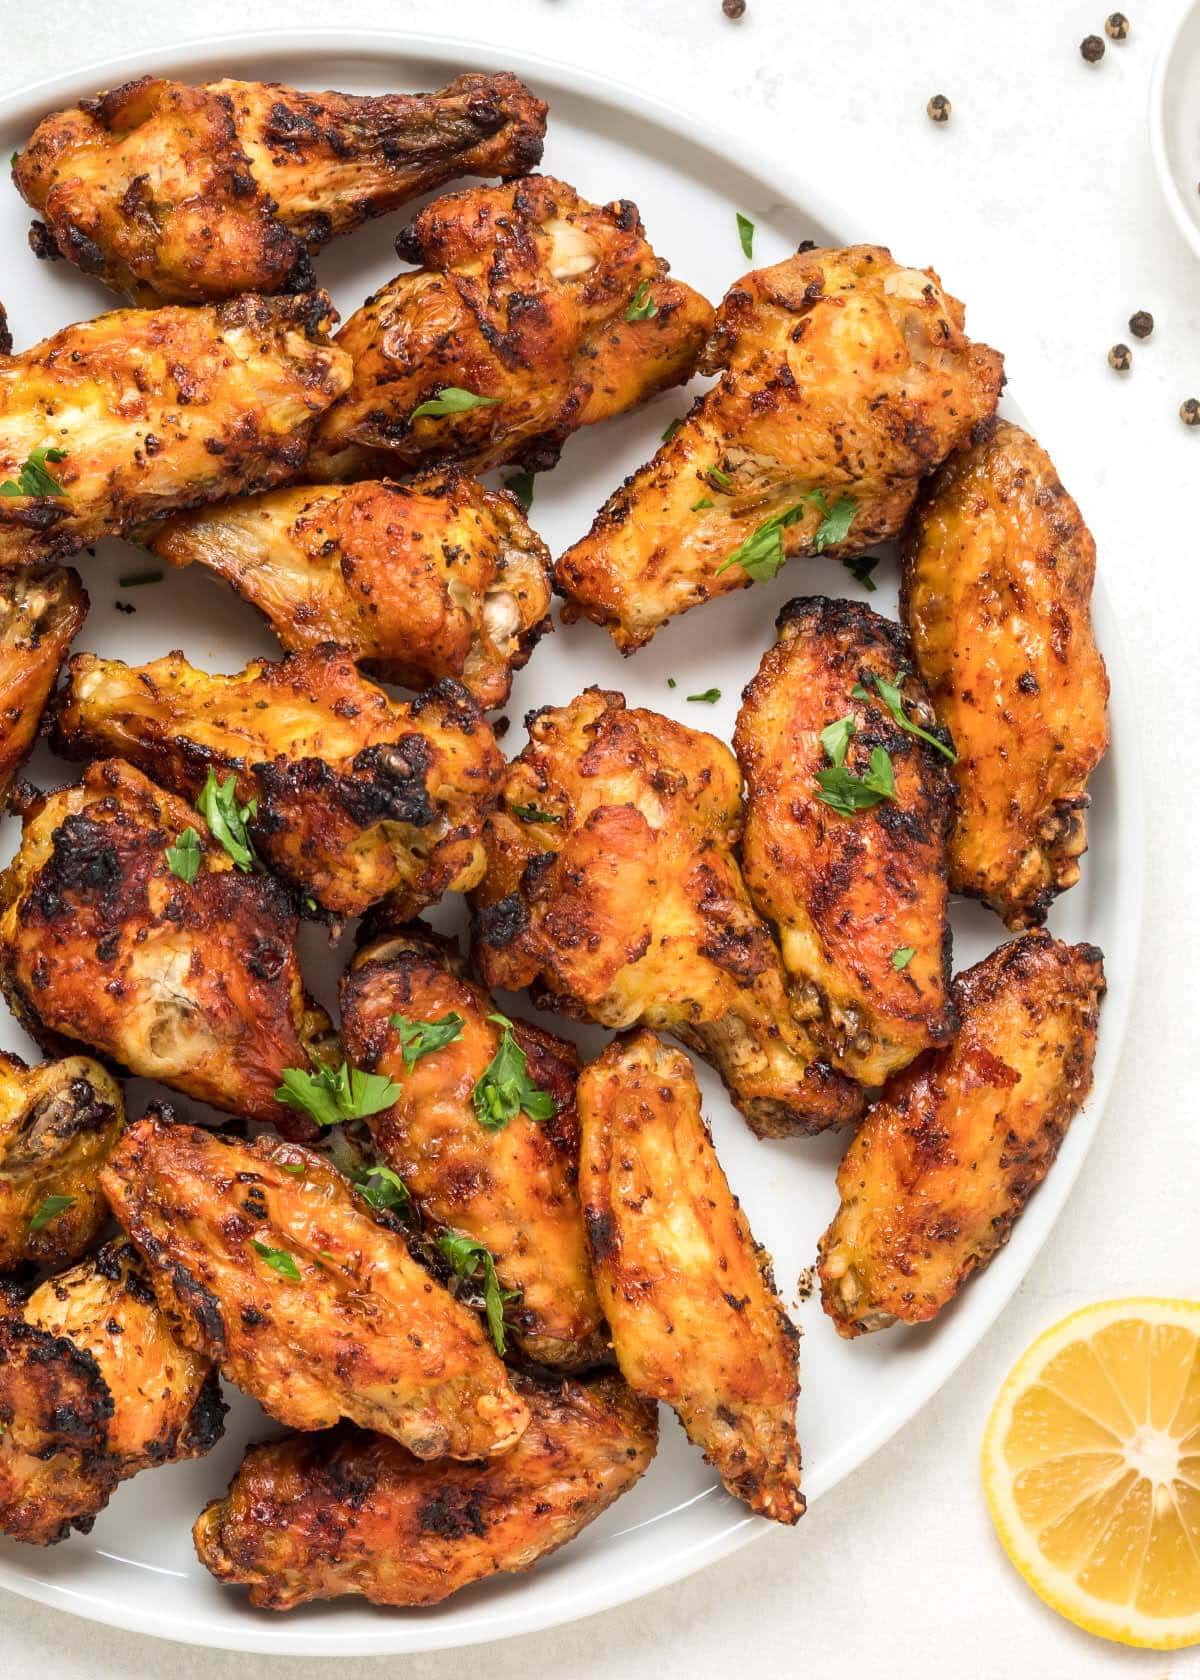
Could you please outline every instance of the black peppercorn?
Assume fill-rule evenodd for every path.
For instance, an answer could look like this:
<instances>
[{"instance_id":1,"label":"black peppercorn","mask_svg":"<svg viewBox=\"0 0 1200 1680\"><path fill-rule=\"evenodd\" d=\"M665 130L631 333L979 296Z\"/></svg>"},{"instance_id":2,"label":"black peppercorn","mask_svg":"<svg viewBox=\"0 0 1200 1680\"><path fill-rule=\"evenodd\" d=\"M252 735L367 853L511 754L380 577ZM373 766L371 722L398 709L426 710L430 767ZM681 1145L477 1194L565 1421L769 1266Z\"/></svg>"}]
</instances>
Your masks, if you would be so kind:
<instances>
[{"instance_id":1,"label":"black peppercorn","mask_svg":"<svg viewBox=\"0 0 1200 1680\"><path fill-rule=\"evenodd\" d=\"M1105 34L1114 41L1122 41L1128 36L1130 27L1128 18L1122 12L1114 12L1108 16L1105 22Z\"/></svg>"},{"instance_id":2,"label":"black peppercorn","mask_svg":"<svg viewBox=\"0 0 1200 1680\"><path fill-rule=\"evenodd\" d=\"M927 103L927 116L936 123L945 123L950 119L952 108L950 100L942 94L934 94Z\"/></svg>"},{"instance_id":3,"label":"black peppercorn","mask_svg":"<svg viewBox=\"0 0 1200 1680\"><path fill-rule=\"evenodd\" d=\"M1104 55L1105 45L1103 38L1095 35L1089 35L1083 39L1080 45L1080 52L1085 61L1090 64L1094 64L1100 61Z\"/></svg>"},{"instance_id":4,"label":"black peppercorn","mask_svg":"<svg viewBox=\"0 0 1200 1680\"><path fill-rule=\"evenodd\" d=\"M1139 339L1146 339L1152 334L1154 326L1153 316L1147 311L1137 311L1129 319L1128 326L1133 335Z\"/></svg>"},{"instance_id":5,"label":"black peppercorn","mask_svg":"<svg viewBox=\"0 0 1200 1680\"><path fill-rule=\"evenodd\" d=\"M1130 348L1122 343L1117 343L1111 347L1108 353L1108 364L1116 371L1123 373L1129 371L1132 364L1132 354Z\"/></svg>"},{"instance_id":6,"label":"black peppercorn","mask_svg":"<svg viewBox=\"0 0 1200 1680\"><path fill-rule=\"evenodd\" d=\"M1200 401L1195 398L1189 398L1184 401L1179 410L1181 420L1188 426L1195 426L1200 425Z\"/></svg>"},{"instance_id":7,"label":"black peppercorn","mask_svg":"<svg viewBox=\"0 0 1200 1680\"><path fill-rule=\"evenodd\" d=\"M725 16L733 20L741 19L746 10L746 0L722 0L722 10Z\"/></svg>"}]
</instances>

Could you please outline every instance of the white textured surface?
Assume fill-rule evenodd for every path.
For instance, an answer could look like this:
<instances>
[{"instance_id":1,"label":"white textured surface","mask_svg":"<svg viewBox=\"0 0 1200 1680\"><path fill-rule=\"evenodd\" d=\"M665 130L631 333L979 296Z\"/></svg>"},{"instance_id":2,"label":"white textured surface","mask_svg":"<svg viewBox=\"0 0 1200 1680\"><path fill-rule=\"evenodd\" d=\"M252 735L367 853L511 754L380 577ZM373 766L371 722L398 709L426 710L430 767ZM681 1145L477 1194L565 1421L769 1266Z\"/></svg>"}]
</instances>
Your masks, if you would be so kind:
<instances>
[{"instance_id":1,"label":"white textured surface","mask_svg":"<svg viewBox=\"0 0 1200 1680\"><path fill-rule=\"evenodd\" d=\"M499 1680L530 1671L598 1676L701 1675L748 1666L763 1674L924 1676L939 1669L974 1679L1138 1673L1158 1680L1200 1672L1196 1654L1166 1659L1105 1648L1068 1629L1028 1595L997 1551L976 1485L977 1444L989 1401L1012 1358L1043 1325L1086 1298L1138 1291L1196 1290L1195 1099L1186 1079L1187 976L1200 933L1200 892L1187 869L1192 780L1191 703L1196 684L1195 541L1183 523L1183 487L1199 465L1200 436L1175 418L1180 399L1200 392L1197 268L1156 198L1144 140L1144 105L1153 51L1178 7L1159 0L1131 13L1132 36L1093 71L1078 58L1078 38L1100 27L1105 1L933 0L902 10L887 0L751 0L742 23L728 24L713 0L457 0L455 5L358 0L352 24L449 30L521 44L604 71L698 110L718 101L723 119L777 147L909 261L938 264L969 304L971 329L1006 350L1011 382L1091 520L1141 696L1152 841L1143 978L1125 1061L1103 1131L1066 1212L1018 1296L965 1369L898 1441L816 1508L797 1533L770 1537L725 1565L647 1600L571 1628L461 1655L405 1659L406 1674L440 1680L484 1667ZM336 21L310 0L263 0L253 9L212 0L190 25L176 5L74 2L54 27L7 28L0 86L6 89L111 51L237 26ZM280 1671L269 1660L171 1648L93 1627L5 1596L1 1672L22 1679L52 1665L57 1676L257 1676ZM1103 355L1135 307L1153 310L1158 327L1125 380L1109 372ZM954 100L952 124L935 129L922 110L934 90ZM343 1675L378 1673L379 1662L340 1663ZM288 1668L324 1674L332 1665L288 1659Z\"/></svg>"}]
</instances>

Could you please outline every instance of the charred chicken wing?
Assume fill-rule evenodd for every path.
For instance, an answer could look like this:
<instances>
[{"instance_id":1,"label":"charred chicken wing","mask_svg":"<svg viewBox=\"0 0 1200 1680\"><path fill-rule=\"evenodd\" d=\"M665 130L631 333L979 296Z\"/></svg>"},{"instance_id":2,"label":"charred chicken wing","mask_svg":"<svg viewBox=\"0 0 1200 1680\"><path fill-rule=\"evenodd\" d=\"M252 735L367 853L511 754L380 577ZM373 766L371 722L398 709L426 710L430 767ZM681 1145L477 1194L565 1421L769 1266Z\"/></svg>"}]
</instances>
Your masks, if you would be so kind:
<instances>
[{"instance_id":1,"label":"charred chicken wing","mask_svg":"<svg viewBox=\"0 0 1200 1680\"><path fill-rule=\"evenodd\" d=\"M287 651L311 652L326 641L339 644L372 676L419 690L446 677L459 679L483 708L497 707L508 698L513 671L524 665L540 635L550 628L550 556L511 495L492 493L464 474L452 472L405 486L384 482L285 489L177 517L147 538L153 551L176 566L199 563L230 583L241 596L261 611Z\"/></svg>"},{"instance_id":2,"label":"charred chicken wing","mask_svg":"<svg viewBox=\"0 0 1200 1680\"><path fill-rule=\"evenodd\" d=\"M876 1085L927 1047L949 1041L954 1025L948 1002L950 938L947 920L946 838L954 801L949 756L921 686L908 673L913 661L900 628L857 603L816 598L792 601L779 615L779 638L745 692L734 741L749 795L741 858L748 888L758 911L777 926L793 1000L816 1040L838 1067L866 1085ZM872 762L883 767L889 796L872 786Z\"/></svg>"},{"instance_id":3,"label":"charred chicken wing","mask_svg":"<svg viewBox=\"0 0 1200 1680\"><path fill-rule=\"evenodd\" d=\"M301 291L312 284L311 257L330 239L457 177L520 174L540 161L546 107L514 76L467 74L435 94L370 96L305 93L280 85L227 80L196 87L148 75L43 119L13 164L14 184L44 221L34 221L29 243L40 258L63 258L136 301L206 302L243 292Z\"/></svg>"},{"instance_id":4,"label":"charred chicken wing","mask_svg":"<svg viewBox=\"0 0 1200 1680\"><path fill-rule=\"evenodd\" d=\"M398 1440L418 1457L481 1458L510 1449L528 1423L528 1409L513 1389L474 1312L449 1294L412 1258L401 1234L378 1223L347 1181L318 1154L264 1135L252 1144L230 1141L198 1128L148 1116L128 1129L101 1176L113 1211L145 1259L163 1310L172 1314L187 1345L214 1358L228 1377L286 1426L315 1431L345 1418Z\"/></svg>"},{"instance_id":5,"label":"charred chicken wing","mask_svg":"<svg viewBox=\"0 0 1200 1680\"><path fill-rule=\"evenodd\" d=\"M324 293L269 300L248 296L215 307L116 311L64 329L23 354L0 356L0 567L22 566L60 558L156 517L292 478L303 463L314 420L350 383L350 362L324 335L334 316Z\"/></svg>"},{"instance_id":6,"label":"charred chicken wing","mask_svg":"<svg viewBox=\"0 0 1200 1680\"><path fill-rule=\"evenodd\" d=\"M604 626L625 653L645 643L667 619L702 602L777 573L786 558L825 551L844 558L900 532L921 479L994 410L1002 383L1002 357L965 337L963 305L944 291L933 271L901 268L882 247L810 251L743 277L725 297L700 368L722 376L650 462L611 496L586 536L559 560L557 584L569 598L564 618L587 617Z\"/></svg>"},{"instance_id":7,"label":"charred chicken wing","mask_svg":"<svg viewBox=\"0 0 1200 1680\"><path fill-rule=\"evenodd\" d=\"M624 199L605 206L590 205L562 181L536 175L504 186L474 188L441 198L421 212L396 244L401 257L422 266L385 286L346 322L336 342L354 361L354 386L322 426L313 461L337 478L368 476L364 470L411 470L423 464L460 461L477 470L512 462L536 471L553 466L565 441L579 427L615 416L690 377L713 318L709 304L688 286L667 277L667 264L647 244L636 206Z\"/></svg>"},{"instance_id":8,"label":"charred chicken wing","mask_svg":"<svg viewBox=\"0 0 1200 1680\"><path fill-rule=\"evenodd\" d=\"M1006 1242L1028 1199L1052 1167L1066 1130L1090 1090L1099 1004L1105 990L1101 954L1094 946L1067 946L1043 933L1030 933L1002 947L956 979L952 996L962 1025L951 1047L928 1054L890 1080L849 1147L838 1174L840 1209L820 1242L820 1272L824 1307L842 1336L853 1337L900 1320L914 1324L933 1318Z\"/></svg>"},{"instance_id":9,"label":"charred chicken wing","mask_svg":"<svg viewBox=\"0 0 1200 1680\"><path fill-rule=\"evenodd\" d=\"M924 494L905 546L901 606L921 676L957 747L958 816L949 841L951 889L984 900L1015 931L1042 923L1055 896L1077 882L1086 841L1087 780L1107 749L1107 674L1091 633L1090 606L1096 559L1092 536L1042 448L1022 429L1002 420L985 439L951 457Z\"/></svg>"},{"instance_id":10,"label":"charred chicken wing","mask_svg":"<svg viewBox=\"0 0 1200 1680\"><path fill-rule=\"evenodd\" d=\"M0 572L0 805L5 799L15 773L34 744L42 712L68 650L86 615L88 600L75 571L40 566L24 571Z\"/></svg>"},{"instance_id":11,"label":"charred chicken wing","mask_svg":"<svg viewBox=\"0 0 1200 1680\"><path fill-rule=\"evenodd\" d=\"M308 1124L274 1097L285 1067L304 1067L329 1038L329 1019L304 993L295 950L297 919L287 889L270 877L242 873L193 809L119 760L90 765L79 783L37 799L28 806L20 849L0 880L0 982L17 1016L50 1052L67 1040L93 1047L128 1069L223 1109L292 1132Z\"/></svg>"},{"instance_id":12,"label":"charred chicken wing","mask_svg":"<svg viewBox=\"0 0 1200 1680\"><path fill-rule=\"evenodd\" d=\"M398 704L360 675L348 655L327 647L278 662L254 661L235 676L214 676L192 667L178 651L140 668L86 654L73 658L55 722L56 745L69 757L87 758L112 754L128 759L174 791L194 801L214 776L219 786L234 776L238 805L248 808L247 833L263 860L332 913L354 916L386 896L410 916L451 890L466 891L484 874L483 816L499 790L504 764L491 730L464 688L450 680L410 703Z\"/></svg>"},{"instance_id":13,"label":"charred chicken wing","mask_svg":"<svg viewBox=\"0 0 1200 1680\"><path fill-rule=\"evenodd\" d=\"M402 1177L424 1220L482 1242L494 1258L500 1286L520 1295L509 1316L525 1354L547 1366L576 1370L600 1362L608 1349L588 1262L577 1188L578 1144L575 1085L578 1063L574 1047L522 1021L506 1028L489 996L463 976L456 949L418 924L365 945L343 982L341 994L342 1039L354 1065L385 1074L400 1088L394 1105L368 1119L379 1156ZM527 1098L535 1112L516 1107L524 1077L535 1094ZM503 1087L516 1073L519 1087L510 1101ZM486 1105L493 1092L499 1106L494 1114Z\"/></svg>"}]
</instances>

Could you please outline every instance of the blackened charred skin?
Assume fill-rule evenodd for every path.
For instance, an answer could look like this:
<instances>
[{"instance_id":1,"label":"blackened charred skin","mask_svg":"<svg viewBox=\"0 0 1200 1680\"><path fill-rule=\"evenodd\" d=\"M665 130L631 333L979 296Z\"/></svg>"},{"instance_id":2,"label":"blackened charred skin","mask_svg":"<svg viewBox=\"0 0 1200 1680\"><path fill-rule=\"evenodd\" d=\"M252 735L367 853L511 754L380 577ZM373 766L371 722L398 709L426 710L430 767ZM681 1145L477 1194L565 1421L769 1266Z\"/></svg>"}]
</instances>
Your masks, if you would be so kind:
<instances>
[{"instance_id":1,"label":"blackened charred skin","mask_svg":"<svg viewBox=\"0 0 1200 1680\"><path fill-rule=\"evenodd\" d=\"M53 836L51 855L41 871L28 903L30 918L52 922L70 910L65 900L69 894L83 902L94 901L101 912L110 904L121 882L121 863L108 826L94 823L86 814L69 815Z\"/></svg>"},{"instance_id":2,"label":"blackened charred skin","mask_svg":"<svg viewBox=\"0 0 1200 1680\"><path fill-rule=\"evenodd\" d=\"M183 1454L189 1457L205 1456L219 1442L224 1433L224 1421L229 1409L223 1397L218 1371L214 1367L209 1373L192 1409L180 1441Z\"/></svg>"},{"instance_id":3,"label":"blackened charred skin","mask_svg":"<svg viewBox=\"0 0 1200 1680\"><path fill-rule=\"evenodd\" d=\"M470 1535L483 1538L489 1529L484 1516L484 1503L482 1493L479 1489L450 1486L435 1491L419 1508L417 1515L418 1526L424 1532L434 1534L445 1540L458 1540Z\"/></svg>"},{"instance_id":4,"label":"blackened charred skin","mask_svg":"<svg viewBox=\"0 0 1200 1680\"><path fill-rule=\"evenodd\" d=\"M615 1220L610 1213L588 1206L585 1210L585 1222L589 1248L594 1264L601 1264L618 1257L620 1247Z\"/></svg>"},{"instance_id":5,"label":"blackened charred skin","mask_svg":"<svg viewBox=\"0 0 1200 1680\"><path fill-rule=\"evenodd\" d=\"M479 941L495 949L501 950L512 944L528 926L528 911L522 898L517 894L512 894L492 904L483 906L476 912L475 925Z\"/></svg>"},{"instance_id":6,"label":"blackened charred skin","mask_svg":"<svg viewBox=\"0 0 1200 1680\"><path fill-rule=\"evenodd\" d=\"M12 350L13 342L7 319L7 315L2 304L0 304L0 356L8 356Z\"/></svg>"}]
</instances>

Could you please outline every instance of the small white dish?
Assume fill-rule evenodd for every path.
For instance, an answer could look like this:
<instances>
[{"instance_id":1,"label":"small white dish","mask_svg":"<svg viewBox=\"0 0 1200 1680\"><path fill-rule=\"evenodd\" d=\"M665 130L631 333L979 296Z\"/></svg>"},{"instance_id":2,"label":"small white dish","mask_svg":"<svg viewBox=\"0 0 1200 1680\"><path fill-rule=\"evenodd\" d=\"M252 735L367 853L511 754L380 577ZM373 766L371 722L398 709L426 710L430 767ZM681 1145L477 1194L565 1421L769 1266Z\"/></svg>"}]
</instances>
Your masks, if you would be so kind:
<instances>
[{"instance_id":1,"label":"small white dish","mask_svg":"<svg viewBox=\"0 0 1200 1680\"><path fill-rule=\"evenodd\" d=\"M1149 100L1149 133L1152 157L1159 183L1174 220L1195 253L1200 257L1200 0L1191 0L1166 39L1153 72Z\"/></svg>"}]
</instances>

